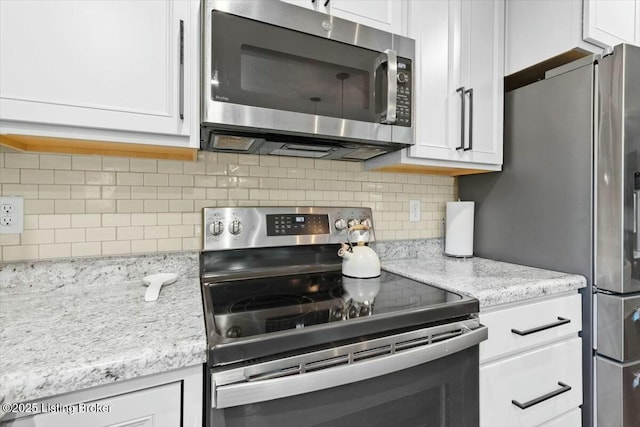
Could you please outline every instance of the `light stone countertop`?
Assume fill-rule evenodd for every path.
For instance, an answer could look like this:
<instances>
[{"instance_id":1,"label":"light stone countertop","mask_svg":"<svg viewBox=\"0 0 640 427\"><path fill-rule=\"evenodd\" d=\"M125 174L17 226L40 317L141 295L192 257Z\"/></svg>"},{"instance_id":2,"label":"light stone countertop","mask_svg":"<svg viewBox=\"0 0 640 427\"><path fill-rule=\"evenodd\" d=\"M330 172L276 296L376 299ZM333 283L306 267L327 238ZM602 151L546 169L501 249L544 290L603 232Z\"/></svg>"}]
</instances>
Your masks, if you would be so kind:
<instances>
[{"instance_id":1,"label":"light stone countertop","mask_svg":"<svg viewBox=\"0 0 640 427\"><path fill-rule=\"evenodd\" d=\"M0 266L0 402L14 403L47 397L113 382L205 363L207 354L206 337L199 279L197 275L197 254L184 254L179 256L131 257L119 259L72 260L67 262L40 262ZM162 288L159 298L156 302L144 302L145 287L141 280L144 275L164 271L181 273L177 282Z\"/></svg>"},{"instance_id":2,"label":"light stone countertop","mask_svg":"<svg viewBox=\"0 0 640 427\"><path fill-rule=\"evenodd\" d=\"M474 257L465 259L451 258L436 253L429 256L409 259L394 260L388 259L382 261L382 269L419 281L473 297L479 300L481 309L503 304L521 301L579 289L586 286L586 280L583 276L558 272Z\"/></svg>"},{"instance_id":3,"label":"light stone countertop","mask_svg":"<svg viewBox=\"0 0 640 427\"><path fill-rule=\"evenodd\" d=\"M37 399L118 381L204 363L207 356L206 336L198 272L198 253L176 253L158 255L48 261L0 265L0 402L14 403ZM441 255L441 242L437 239L375 243L375 248L382 260L384 270L477 298L482 308L579 289L587 285L585 277L477 258L465 259L448 258ZM178 272L180 280L162 289L158 301L145 303L142 276L158 272Z\"/></svg>"}]
</instances>

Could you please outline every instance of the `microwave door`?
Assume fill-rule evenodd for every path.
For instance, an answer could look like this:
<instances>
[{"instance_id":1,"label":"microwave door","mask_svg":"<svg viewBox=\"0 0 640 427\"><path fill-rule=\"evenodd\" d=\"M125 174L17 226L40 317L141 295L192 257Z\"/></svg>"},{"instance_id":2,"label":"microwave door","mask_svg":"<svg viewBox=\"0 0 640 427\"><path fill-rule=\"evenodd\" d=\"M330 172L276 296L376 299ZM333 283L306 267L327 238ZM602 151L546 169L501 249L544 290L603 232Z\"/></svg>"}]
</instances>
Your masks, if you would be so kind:
<instances>
[{"instance_id":1,"label":"microwave door","mask_svg":"<svg viewBox=\"0 0 640 427\"><path fill-rule=\"evenodd\" d=\"M395 87L396 76L386 71L397 69L394 52L384 53L230 14L213 10L211 32L210 98L204 109L235 111L232 117L220 111L213 117L223 123L265 129L313 134L334 135L338 137L364 139L391 140L391 127L380 122L389 120L388 87L392 76ZM209 122L212 115L207 111L205 119ZM234 34L233 38L224 36ZM392 101L396 97L391 93Z\"/></svg>"}]
</instances>

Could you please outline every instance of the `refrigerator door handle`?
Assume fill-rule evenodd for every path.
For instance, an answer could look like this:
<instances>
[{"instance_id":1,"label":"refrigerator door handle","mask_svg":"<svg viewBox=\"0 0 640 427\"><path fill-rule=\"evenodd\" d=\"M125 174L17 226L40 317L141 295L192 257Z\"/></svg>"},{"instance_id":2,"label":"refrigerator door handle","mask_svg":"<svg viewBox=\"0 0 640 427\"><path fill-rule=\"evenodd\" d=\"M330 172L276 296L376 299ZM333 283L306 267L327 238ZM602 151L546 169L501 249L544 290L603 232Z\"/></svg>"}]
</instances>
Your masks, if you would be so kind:
<instances>
[{"instance_id":1,"label":"refrigerator door handle","mask_svg":"<svg viewBox=\"0 0 640 427\"><path fill-rule=\"evenodd\" d=\"M633 255L634 259L640 259L640 245L638 233L638 223L639 219L638 218L639 213L638 202L638 193L640 190L633 190L633 232L635 237L634 242Z\"/></svg>"}]
</instances>

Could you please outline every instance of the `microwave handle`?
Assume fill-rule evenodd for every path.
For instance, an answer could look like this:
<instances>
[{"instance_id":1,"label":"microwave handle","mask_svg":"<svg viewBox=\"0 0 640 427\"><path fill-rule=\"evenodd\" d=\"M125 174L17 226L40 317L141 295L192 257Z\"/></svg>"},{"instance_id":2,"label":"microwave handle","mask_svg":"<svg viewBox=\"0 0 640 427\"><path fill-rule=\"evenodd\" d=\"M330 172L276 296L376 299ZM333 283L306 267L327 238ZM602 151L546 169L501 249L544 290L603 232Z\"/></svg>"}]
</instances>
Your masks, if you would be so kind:
<instances>
[{"instance_id":1,"label":"microwave handle","mask_svg":"<svg viewBox=\"0 0 640 427\"><path fill-rule=\"evenodd\" d=\"M397 53L395 50L387 49L383 52L380 64L387 62L387 104L385 112L383 114L384 119L381 122L385 124L392 124L396 123L397 117Z\"/></svg>"}]
</instances>

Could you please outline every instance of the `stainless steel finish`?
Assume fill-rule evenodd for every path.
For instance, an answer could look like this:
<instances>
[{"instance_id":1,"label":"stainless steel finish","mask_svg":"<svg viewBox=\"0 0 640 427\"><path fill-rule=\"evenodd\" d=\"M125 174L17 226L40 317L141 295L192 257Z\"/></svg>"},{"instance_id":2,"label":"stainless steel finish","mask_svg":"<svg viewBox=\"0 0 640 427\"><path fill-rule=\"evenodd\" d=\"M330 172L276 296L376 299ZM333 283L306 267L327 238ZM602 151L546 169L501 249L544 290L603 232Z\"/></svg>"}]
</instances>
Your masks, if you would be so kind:
<instances>
[{"instance_id":1,"label":"stainless steel finish","mask_svg":"<svg viewBox=\"0 0 640 427\"><path fill-rule=\"evenodd\" d=\"M633 205L634 209L633 218L633 227L634 225L633 231L635 236L634 240L633 257L635 259L640 259L640 234L638 231L638 224L640 221L640 207L638 206L639 200L639 196L640 190L634 190L633 195Z\"/></svg>"},{"instance_id":2,"label":"stainless steel finish","mask_svg":"<svg viewBox=\"0 0 640 427\"><path fill-rule=\"evenodd\" d=\"M466 90L465 89L465 94L469 94L469 111L468 140L469 142L468 147L464 148L464 151L472 150L473 145L473 89L471 88Z\"/></svg>"},{"instance_id":3,"label":"stainless steel finish","mask_svg":"<svg viewBox=\"0 0 640 427\"><path fill-rule=\"evenodd\" d=\"M212 408L225 408L276 399L334 387L391 373L438 359L476 345L487 338L487 328L472 321L443 325L370 341L366 341L263 363L212 373ZM385 347L376 356L363 358L372 354L368 351Z\"/></svg>"},{"instance_id":4,"label":"stainless steel finish","mask_svg":"<svg viewBox=\"0 0 640 427\"><path fill-rule=\"evenodd\" d=\"M616 360L622 362L640 359L640 323L638 319L638 312L640 305L640 295L621 296L599 293L597 297L597 337L596 348L598 353Z\"/></svg>"},{"instance_id":5,"label":"stainless steel finish","mask_svg":"<svg viewBox=\"0 0 640 427\"><path fill-rule=\"evenodd\" d=\"M545 79L549 79L572 71L585 66L590 66L597 62L603 56L599 54L591 54L581 58L568 63L558 67L552 69L545 72Z\"/></svg>"},{"instance_id":6,"label":"stainless steel finish","mask_svg":"<svg viewBox=\"0 0 640 427\"><path fill-rule=\"evenodd\" d=\"M184 120L184 20L180 20L179 27L179 114L180 120Z\"/></svg>"},{"instance_id":7,"label":"stainless steel finish","mask_svg":"<svg viewBox=\"0 0 640 427\"><path fill-rule=\"evenodd\" d=\"M237 235L241 233L242 231L242 225L241 221L236 219L236 220L231 221L230 225L229 226L229 232L233 235Z\"/></svg>"},{"instance_id":8,"label":"stainless steel finish","mask_svg":"<svg viewBox=\"0 0 640 427\"><path fill-rule=\"evenodd\" d=\"M206 251L232 249L314 244L333 243L339 243L347 239L346 229L338 230L332 225L342 219L352 218L358 221L372 217L371 208L294 207L231 208L204 208L203 213L203 230L207 230L203 235L203 249ZM328 215L329 234L302 235L296 236L267 236L267 227L265 219L267 214L321 214ZM211 224L221 222L227 226L227 230L217 236L211 233ZM371 241L375 241L374 229L362 234L362 239ZM232 235L231 230L237 230L239 226L240 232Z\"/></svg>"},{"instance_id":9,"label":"stainless steel finish","mask_svg":"<svg viewBox=\"0 0 640 427\"><path fill-rule=\"evenodd\" d=\"M399 126L285 111L216 101L207 96L213 77L211 67L212 43L211 24L211 10L217 10L328 39L380 52L391 49L402 57L410 59L415 63L415 44L414 40L317 12L274 0L253 1L249 0L202 0L203 31L202 54L202 121L204 143L209 141L211 128L215 127L217 133L232 132L242 132L254 134L278 134L330 140L346 147L341 151L333 150L321 158L328 159L363 160L348 155L359 146L382 148L380 154L401 149L414 143L414 127ZM274 142L261 148L260 154L282 153L278 151L284 143ZM317 142L301 140L299 144L317 144ZM325 30L323 22L330 22L330 31ZM391 108L387 115L395 116L395 108ZM397 79L395 75L393 84L397 86Z\"/></svg>"},{"instance_id":10,"label":"stainless steel finish","mask_svg":"<svg viewBox=\"0 0 640 427\"><path fill-rule=\"evenodd\" d=\"M640 49L628 44L614 47L612 55L587 57L547 73L546 79L507 93L505 100L505 166L502 174L459 178L459 197L478 203L474 241L479 256L585 275L588 287L583 290L583 401L584 427L591 426L593 382L596 378L597 414L598 427L640 426L640 397L637 388L640 382L627 368L633 365L638 373L640 344L638 299L640 288L640 263L638 259L638 196L635 192L634 176L640 169ZM499 235L509 229L508 238ZM592 303L597 291L597 307Z\"/></svg>"},{"instance_id":11,"label":"stainless steel finish","mask_svg":"<svg viewBox=\"0 0 640 427\"><path fill-rule=\"evenodd\" d=\"M341 264L306 264L302 265L280 266L269 268L256 268L249 270L245 269L239 272L224 270L214 273L213 272L203 273L201 277L201 282L206 284L211 283L218 283L237 280L241 279L248 280L259 278L265 278L282 276L296 274L301 274L323 272L328 272L341 270Z\"/></svg>"},{"instance_id":12,"label":"stainless steel finish","mask_svg":"<svg viewBox=\"0 0 640 427\"><path fill-rule=\"evenodd\" d=\"M613 54L600 60L598 86L600 94L598 133L598 166L596 177L597 208L598 215L595 227L597 251L595 262L595 284L598 288L618 293L636 292L640 290L640 266L635 260L633 247L627 247L625 243L635 241L627 234L634 228L634 173L640 171L640 110L638 106L640 98L640 81L638 75L640 68L640 48L626 45L616 46Z\"/></svg>"},{"instance_id":13,"label":"stainless steel finish","mask_svg":"<svg viewBox=\"0 0 640 427\"><path fill-rule=\"evenodd\" d=\"M589 287L582 291L583 401L584 427L590 426L590 415L592 411L593 369L592 313L593 293L590 286L593 282L593 236L594 194L593 190L594 134L594 105L597 95L594 89L598 68L591 63L554 77L531 84L505 94L504 166L502 172L459 177L459 198L476 202L474 237L474 250L477 256L586 276Z\"/></svg>"},{"instance_id":14,"label":"stainless steel finish","mask_svg":"<svg viewBox=\"0 0 640 427\"><path fill-rule=\"evenodd\" d=\"M396 51L389 49L385 49L384 54L385 59L384 60L387 64L387 103L386 110L383 114L381 122L387 124L393 124L396 122L397 102L397 88L398 78L397 53Z\"/></svg>"},{"instance_id":15,"label":"stainless steel finish","mask_svg":"<svg viewBox=\"0 0 640 427\"><path fill-rule=\"evenodd\" d=\"M596 371L597 385L596 390L597 412L597 427L637 427L640 423L640 383L637 378L640 373L640 362L620 363L598 356L596 360Z\"/></svg>"},{"instance_id":16,"label":"stainless steel finish","mask_svg":"<svg viewBox=\"0 0 640 427\"><path fill-rule=\"evenodd\" d=\"M208 230L211 235L218 236L224 232L224 224L220 221L214 221L213 223L209 224L208 229Z\"/></svg>"},{"instance_id":17,"label":"stainless steel finish","mask_svg":"<svg viewBox=\"0 0 640 427\"><path fill-rule=\"evenodd\" d=\"M460 145L455 149L458 150L464 149L465 141L465 127L466 129L465 122L466 111L465 104L465 88L464 86L457 89L456 90L457 93L460 93L461 99L461 117L460 140Z\"/></svg>"}]
</instances>

